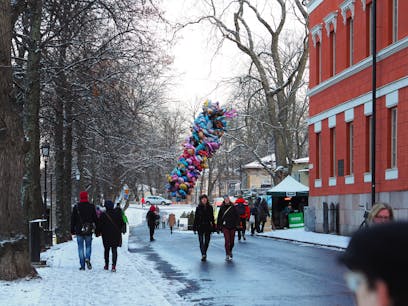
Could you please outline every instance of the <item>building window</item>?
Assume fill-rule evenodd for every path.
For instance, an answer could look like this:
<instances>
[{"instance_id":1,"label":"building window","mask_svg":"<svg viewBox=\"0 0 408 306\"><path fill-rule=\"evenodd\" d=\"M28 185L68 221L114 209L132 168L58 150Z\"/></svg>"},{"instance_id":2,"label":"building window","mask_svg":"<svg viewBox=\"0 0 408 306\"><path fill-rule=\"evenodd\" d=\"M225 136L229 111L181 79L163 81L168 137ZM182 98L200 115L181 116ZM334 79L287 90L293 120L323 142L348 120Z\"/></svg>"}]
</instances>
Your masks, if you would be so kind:
<instances>
[{"instance_id":1,"label":"building window","mask_svg":"<svg viewBox=\"0 0 408 306\"><path fill-rule=\"evenodd\" d=\"M336 72L336 33L333 31L331 31L330 34L330 76L334 76Z\"/></svg>"},{"instance_id":2,"label":"building window","mask_svg":"<svg viewBox=\"0 0 408 306\"><path fill-rule=\"evenodd\" d=\"M347 19L347 53L346 51L347 57L347 62L349 66L353 65L353 61L354 37L354 29L353 20L351 17Z\"/></svg>"},{"instance_id":3,"label":"building window","mask_svg":"<svg viewBox=\"0 0 408 306\"><path fill-rule=\"evenodd\" d=\"M373 139L372 135L373 129L373 125L372 127L373 121L372 116L367 116L366 119L366 166L366 172L370 172L371 174L372 164L372 147Z\"/></svg>"},{"instance_id":4,"label":"building window","mask_svg":"<svg viewBox=\"0 0 408 306\"><path fill-rule=\"evenodd\" d=\"M330 131L330 177L335 177L336 175L336 133L335 128L331 128Z\"/></svg>"},{"instance_id":5,"label":"building window","mask_svg":"<svg viewBox=\"0 0 408 306\"><path fill-rule=\"evenodd\" d=\"M392 34L393 40L391 41L396 42L398 39L398 0L392 0Z\"/></svg>"},{"instance_id":6,"label":"building window","mask_svg":"<svg viewBox=\"0 0 408 306\"><path fill-rule=\"evenodd\" d=\"M321 83L322 79L322 56L321 45L320 41L316 43L316 82L317 84Z\"/></svg>"},{"instance_id":7,"label":"building window","mask_svg":"<svg viewBox=\"0 0 408 306\"><path fill-rule=\"evenodd\" d=\"M347 162L348 160L347 167L347 175L353 175L354 171L354 131L353 122L351 122L347 124Z\"/></svg>"},{"instance_id":8,"label":"building window","mask_svg":"<svg viewBox=\"0 0 408 306\"><path fill-rule=\"evenodd\" d=\"M321 133L317 133L316 136L316 179L320 179L322 176L321 172L322 166L321 168L322 152L321 137Z\"/></svg>"},{"instance_id":9,"label":"building window","mask_svg":"<svg viewBox=\"0 0 408 306\"><path fill-rule=\"evenodd\" d=\"M390 143L391 141L390 150L390 168L397 168L397 108L395 107L390 109L391 117L390 124L391 122L390 130L391 134L390 135Z\"/></svg>"},{"instance_id":10,"label":"building window","mask_svg":"<svg viewBox=\"0 0 408 306\"><path fill-rule=\"evenodd\" d=\"M366 9L366 27L367 31L366 36L366 48L367 52L366 55L368 56L372 54L372 43L373 35L372 18L373 14L372 7L372 3L368 3Z\"/></svg>"}]
</instances>

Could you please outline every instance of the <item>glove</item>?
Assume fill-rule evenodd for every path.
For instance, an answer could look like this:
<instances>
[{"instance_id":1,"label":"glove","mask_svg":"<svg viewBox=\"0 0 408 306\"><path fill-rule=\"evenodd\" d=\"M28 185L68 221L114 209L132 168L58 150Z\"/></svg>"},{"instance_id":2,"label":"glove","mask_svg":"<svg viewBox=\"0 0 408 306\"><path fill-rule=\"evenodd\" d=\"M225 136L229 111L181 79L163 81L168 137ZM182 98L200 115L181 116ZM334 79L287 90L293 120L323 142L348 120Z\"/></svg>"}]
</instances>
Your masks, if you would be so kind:
<instances>
[{"instance_id":1,"label":"glove","mask_svg":"<svg viewBox=\"0 0 408 306\"><path fill-rule=\"evenodd\" d=\"M195 234L197 234L197 232L195 231L192 232Z\"/></svg>"}]
</instances>

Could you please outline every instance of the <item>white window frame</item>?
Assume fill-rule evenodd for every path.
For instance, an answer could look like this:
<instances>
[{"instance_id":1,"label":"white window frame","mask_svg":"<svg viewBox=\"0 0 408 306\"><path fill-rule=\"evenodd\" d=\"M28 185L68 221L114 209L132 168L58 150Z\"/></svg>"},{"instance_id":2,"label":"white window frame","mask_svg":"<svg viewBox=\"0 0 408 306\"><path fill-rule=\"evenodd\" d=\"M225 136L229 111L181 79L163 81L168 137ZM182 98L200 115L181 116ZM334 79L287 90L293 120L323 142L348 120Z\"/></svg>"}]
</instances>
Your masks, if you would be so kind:
<instances>
[{"instance_id":1,"label":"white window frame","mask_svg":"<svg viewBox=\"0 0 408 306\"><path fill-rule=\"evenodd\" d=\"M349 24L349 51L348 49L349 55L349 65L351 66L353 65L354 49L354 22L353 18L349 18L347 21Z\"/></svg>"},{"instance_id":2,"label":"white window frame","mask_svg":"<svg viewBox=\"0 0 408 306\"><path fill-rule=\"evenodd\" d=\"M354 126L353 121L352 121L348 123L348 134L349 152L348 168L348 175L351 176L354 174L354 130Z\"/></svg>"},{"instance_id":3,"label":"white window frame","mask_svg":"<svg viewBox=\"0 0 408 306\"><path fill-rule=\"evenodd\" d=\"M393 1L392 14L392 41L393 43L397 41L398 41L398 0L391 0Z\"/></svg>"},{"instance_id":4,"label":"white window frame","mask_svg":"<svg viewBox=\"0 0 408 306\"><path fill-rule=\"evenodd\" d=\"M368 134L369 132L368 139L368 172L371 173L372 169L372 154L373 156L372 147L373 137L372 133L373 129L373 119L372 115L368 115L370 116L367 116L368 122Z\"/></svg>"},{"instance_id":5,"label":"white window frame","mask_svg":"<svg viewBox=\"0 0 408 306\"><path fill-rule=\"evenodd\" d=\"M369 17L369 23L368 27L369 27L368 31L369 39L369 55L372 55L373 51L372 47L373 35L372 19L373 17L373 8L371 2L369 5L369 11L368 9L367 13Z\"/></svg>"},{"instance_id":6,"label":"white window frame","mask_svg":"<svg viewBox=\"0 0 408 306\"><path fill-rule=\"evenodd\" d=\"M322 48L321 43L320 41L316 43L316 50L319 63L318 64L318 68L317 79L319 85L322 81Z\"/></svg>"},{"instance_id":7,"label":"white window frame","mask_svg":"<svg viewBox=\"0 0 408 306\"><path fill-rule=\"evenodd\" d=\"M397 154L398 132L398 128L397 124L398 124L397 118L398 114L397 107L394 107L390 109L391 113L391 136L390 134L391 140L391 150L390 154L391 168L393 169L397 168L398 157Z\"/></svg>"},{"instance_id":8,"label":"white window frame","mask_svg":"<svg viewBox=\"0 0 408 306\"><path fill-rule=\"evenodd\" d=\"M332 166L331 164L333 171L333 176L331 177L336 177L336 170L337 172L336 165L336 131L335 127L332 127L330 133L331 131L331 138L332 144L331 142L332 148L331 146L332 153L332 157L331 155L332 161Z\"/></svg>"},{"instance_id":9,"label":"white window frame","mask_svg":"<svg viewBox=\"0 0 408 306\"><path fill-rule=\"evenodd\" d=\"M320 132L316 134L317 138L318 148L318 152L316 152L317 154L318 172L316 173L317 179L321 179L322 177L322 141L321 132Z\"/></svg>"},{"instance_id":10,"label":"white window frame","mask_svg":"<svg viewBox=\"0 0 408 306\"><path fill-rule=\"evenodd\" d=\"M333 75L333 77L336 73L336 32L334 31L333 30L330 34L332 38L331 41L332 54L331 55L333 59L332 67Z\"/></svg>"}]
</instances>

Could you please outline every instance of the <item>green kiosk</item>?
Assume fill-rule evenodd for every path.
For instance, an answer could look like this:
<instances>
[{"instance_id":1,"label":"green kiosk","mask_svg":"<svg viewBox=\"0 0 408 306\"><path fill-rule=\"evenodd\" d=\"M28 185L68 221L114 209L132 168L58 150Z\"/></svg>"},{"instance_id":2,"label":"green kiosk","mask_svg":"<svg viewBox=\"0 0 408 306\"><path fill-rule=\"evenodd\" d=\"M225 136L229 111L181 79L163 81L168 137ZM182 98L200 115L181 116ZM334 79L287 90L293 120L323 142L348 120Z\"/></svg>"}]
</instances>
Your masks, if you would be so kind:
<instances>
[{"instance_id":1,"label":"green kiosk","mask_svg":"<svg viewBox=\"0 0 408 306\"><path fill-rule=\"evenodd\" d=\"M304 226L304 219L303 210L304 206L308 205L308 198L309 188L296 180L291 176L289 175L277 185L267 191L267 195L272 196L272 216L275 226L282 228L287 226L290 228L299 228ZM292 205L291 211L287 214L289 205Z\"/></svg>"}]
</instances>

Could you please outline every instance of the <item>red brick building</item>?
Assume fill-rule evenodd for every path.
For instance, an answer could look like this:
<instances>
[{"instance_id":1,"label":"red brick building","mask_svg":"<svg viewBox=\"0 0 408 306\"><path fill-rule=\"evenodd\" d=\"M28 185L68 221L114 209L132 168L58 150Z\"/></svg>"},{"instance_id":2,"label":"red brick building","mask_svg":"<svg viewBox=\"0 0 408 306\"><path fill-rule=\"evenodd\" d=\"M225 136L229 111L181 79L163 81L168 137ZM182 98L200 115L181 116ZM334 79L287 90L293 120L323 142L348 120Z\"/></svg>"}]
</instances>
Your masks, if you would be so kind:
<instances>
[{"instance_id":1,"label":"red brick building","mask_svg":"<svg viewBox=\"0 0 408 306\"><path fill-rule=\"evenodd\" d=\"M324 231L323 203L339 205L340 234L349 234L362 223L364 208L371 208L371 167L372 91L372 68L373 64L371 42L373 35L372 26L372 0L310 0L307 5L310 16L310 82L309 87L310 109L309 131L310 149L310 190L309 205L315 208L316 216L316 231ZM404 16L408 11L408 0L377 0L377 72L376 117L376 201L388 202L395 210L395 214L398 219L408 219L408 137L404 136L404 131L408 131L408 20Z\"/></svg>"}]
</instances>

